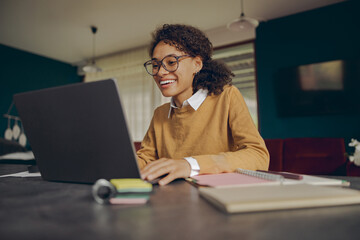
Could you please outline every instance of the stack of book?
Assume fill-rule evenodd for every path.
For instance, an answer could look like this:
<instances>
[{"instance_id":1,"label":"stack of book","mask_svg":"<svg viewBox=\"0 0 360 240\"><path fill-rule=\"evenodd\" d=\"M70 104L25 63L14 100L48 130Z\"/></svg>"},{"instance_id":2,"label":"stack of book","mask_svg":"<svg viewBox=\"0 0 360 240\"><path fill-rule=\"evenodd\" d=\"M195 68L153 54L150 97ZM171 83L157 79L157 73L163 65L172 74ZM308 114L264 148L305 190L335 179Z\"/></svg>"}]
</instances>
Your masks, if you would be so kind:
<instances>
[{"instance_id":1,"label":"stack of book","mask_svg":"<svg viewBox=\"0 0 360 240\"><path fill-rule=\"evenodd\" d=\"M251 212L288 209L319 207L335 206L355 204L360 204L360 191L348 188L349 182L338 179L334 179L322 177L296 174L284 172L263 173L263 172L238 169L233 173L228 173L208 175L201 175L195 176L188 180L200 187L199 190L201 196L219 209L227 213Z\"/></svg>"},{"instance_id":2,"label":"stack of book","mask_svg":"<svg viewBox=\"0 0 360 240\"><path fill-rule=\"evenodd\" d=\"M111 179L110 182L115 188L117 192L108 200L112 204L145 204L149 200L152 189L152 184L146 182L141 179Z\"/></svg>"}]
</instances>

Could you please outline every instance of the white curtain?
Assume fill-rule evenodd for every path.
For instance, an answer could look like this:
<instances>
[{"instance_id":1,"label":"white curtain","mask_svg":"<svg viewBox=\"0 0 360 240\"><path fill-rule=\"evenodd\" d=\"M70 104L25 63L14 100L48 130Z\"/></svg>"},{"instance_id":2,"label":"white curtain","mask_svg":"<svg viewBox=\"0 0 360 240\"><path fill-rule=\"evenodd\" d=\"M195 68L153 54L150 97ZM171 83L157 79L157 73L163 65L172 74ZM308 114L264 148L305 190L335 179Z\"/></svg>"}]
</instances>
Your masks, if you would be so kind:
<instances>
[{"instance_id":1,"label":"white curtain","mask_svg":"<svg viewBox=\"0 0 360 240\"><path fill-rule=\"evenodd\" d=\"M96 60L96 65L103 69L101 72L93 73L87 73L85 76L85 82L114 78L117 82L121 99L127 120L128 125L133 141L142 141L143 138L147 130L153 114L154 109L158 106L170 100L162 96L152 77L147 74L142 64L149 59L147 47L139 48L101 58Z\"/></svg>"}]
</instances>

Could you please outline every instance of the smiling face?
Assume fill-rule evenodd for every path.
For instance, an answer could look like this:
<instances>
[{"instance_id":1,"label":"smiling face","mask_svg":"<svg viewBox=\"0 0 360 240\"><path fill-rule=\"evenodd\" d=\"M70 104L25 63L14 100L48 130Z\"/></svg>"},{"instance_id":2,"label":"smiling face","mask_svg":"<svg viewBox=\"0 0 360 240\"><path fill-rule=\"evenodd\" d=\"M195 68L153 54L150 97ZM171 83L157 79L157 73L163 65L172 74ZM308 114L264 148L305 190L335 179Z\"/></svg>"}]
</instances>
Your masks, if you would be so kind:
<instances>
[{"instance_id":1,"label":"smiling face","mask_svg":"<svg viewBox=\"0 0 360 240\"><path fill-rule=\"evenodd\" d=\"M195 73L201 70L202 66L202 62L200 57L184 57L179 59L179 65L177 70L173 72L167 71L162 65L154 78L160 90L165 97L173 97L174 101L179 108L185 100L191 97L193 93L193 89L192 85ZM169 56L180 56L187 55L187 53L180 51L174 46L172 46L161 41L155 46L153 53L152 58L161 61L164 57Z\"/></svg>"}]
</instances>

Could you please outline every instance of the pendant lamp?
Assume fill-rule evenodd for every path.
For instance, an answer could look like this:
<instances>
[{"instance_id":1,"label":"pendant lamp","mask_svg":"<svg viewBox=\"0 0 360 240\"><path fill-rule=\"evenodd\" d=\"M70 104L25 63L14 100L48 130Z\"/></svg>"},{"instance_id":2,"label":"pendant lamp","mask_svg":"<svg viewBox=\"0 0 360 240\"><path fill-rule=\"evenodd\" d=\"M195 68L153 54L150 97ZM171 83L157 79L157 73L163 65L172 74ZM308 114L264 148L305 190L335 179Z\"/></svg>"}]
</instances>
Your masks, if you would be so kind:
<instances>
[{"instance_id":1,"label":"pendant lamp","mask_svg":"<svg viewBox=\"0 0 360 240\"><path fill-rule=\"evenodd\" d=\"M248 17L246 17L244 13L243 0L241 0L241 13L240 17L228 23L227 28L232 31L246 31L251 29L255 29L259 24L258 20Z\"/></svg>"},{"instance_id":2,"label":"pendant lamp","mask_svg":"<svg viewBox=\"0 0 360 240\"><path fill-rule=\"evenodd\" d=\"M95 26L91 26L90 28L93 35L93 54L91 62L83 67L83 71L86 73L91 73L98 72L102 71L102 69L98 67L95 63L95 35L97 31L97 27Z\"/></svg>"}]
</instances>

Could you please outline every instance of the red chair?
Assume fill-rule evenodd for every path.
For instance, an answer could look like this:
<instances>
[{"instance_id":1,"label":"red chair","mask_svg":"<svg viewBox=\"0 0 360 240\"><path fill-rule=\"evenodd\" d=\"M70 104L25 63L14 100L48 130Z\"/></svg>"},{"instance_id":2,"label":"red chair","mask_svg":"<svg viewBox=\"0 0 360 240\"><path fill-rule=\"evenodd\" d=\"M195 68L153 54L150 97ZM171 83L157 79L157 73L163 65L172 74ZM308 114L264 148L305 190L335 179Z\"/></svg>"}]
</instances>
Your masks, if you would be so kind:
<instances>
[{"instance_id":1,"label":"red chair","mask_svg":"<svg viewBox=\"0 0 360 240\"><path fill-rule=\"evenodd\" d=\"M348 161L346 166L346 170L347 176L360 176L360 166L356 166L353 162Z\"/></svg>"},{"instance_id":2,"label":"red chair","mask_svg":"<svg viewBox=\"0 0 360 240\"><path fill-rule=\"evenodd\" d=\"M269 170L274 171L282 171L283 167L283 139L264 139L265 143L270 155L270 159Z\"/></svg>"},{"instance_id":3,"label":"red chair","mask_svg":"<svg viewBox=\"0 0 360 240\"><path fill-rule=\"evenodd\" d=\"M306 174L323 175L345 175L345 165L346 161L344 140L341 138L290 138L284 140L283 163L283 171Z\"/></svg>"}]
</instances>

